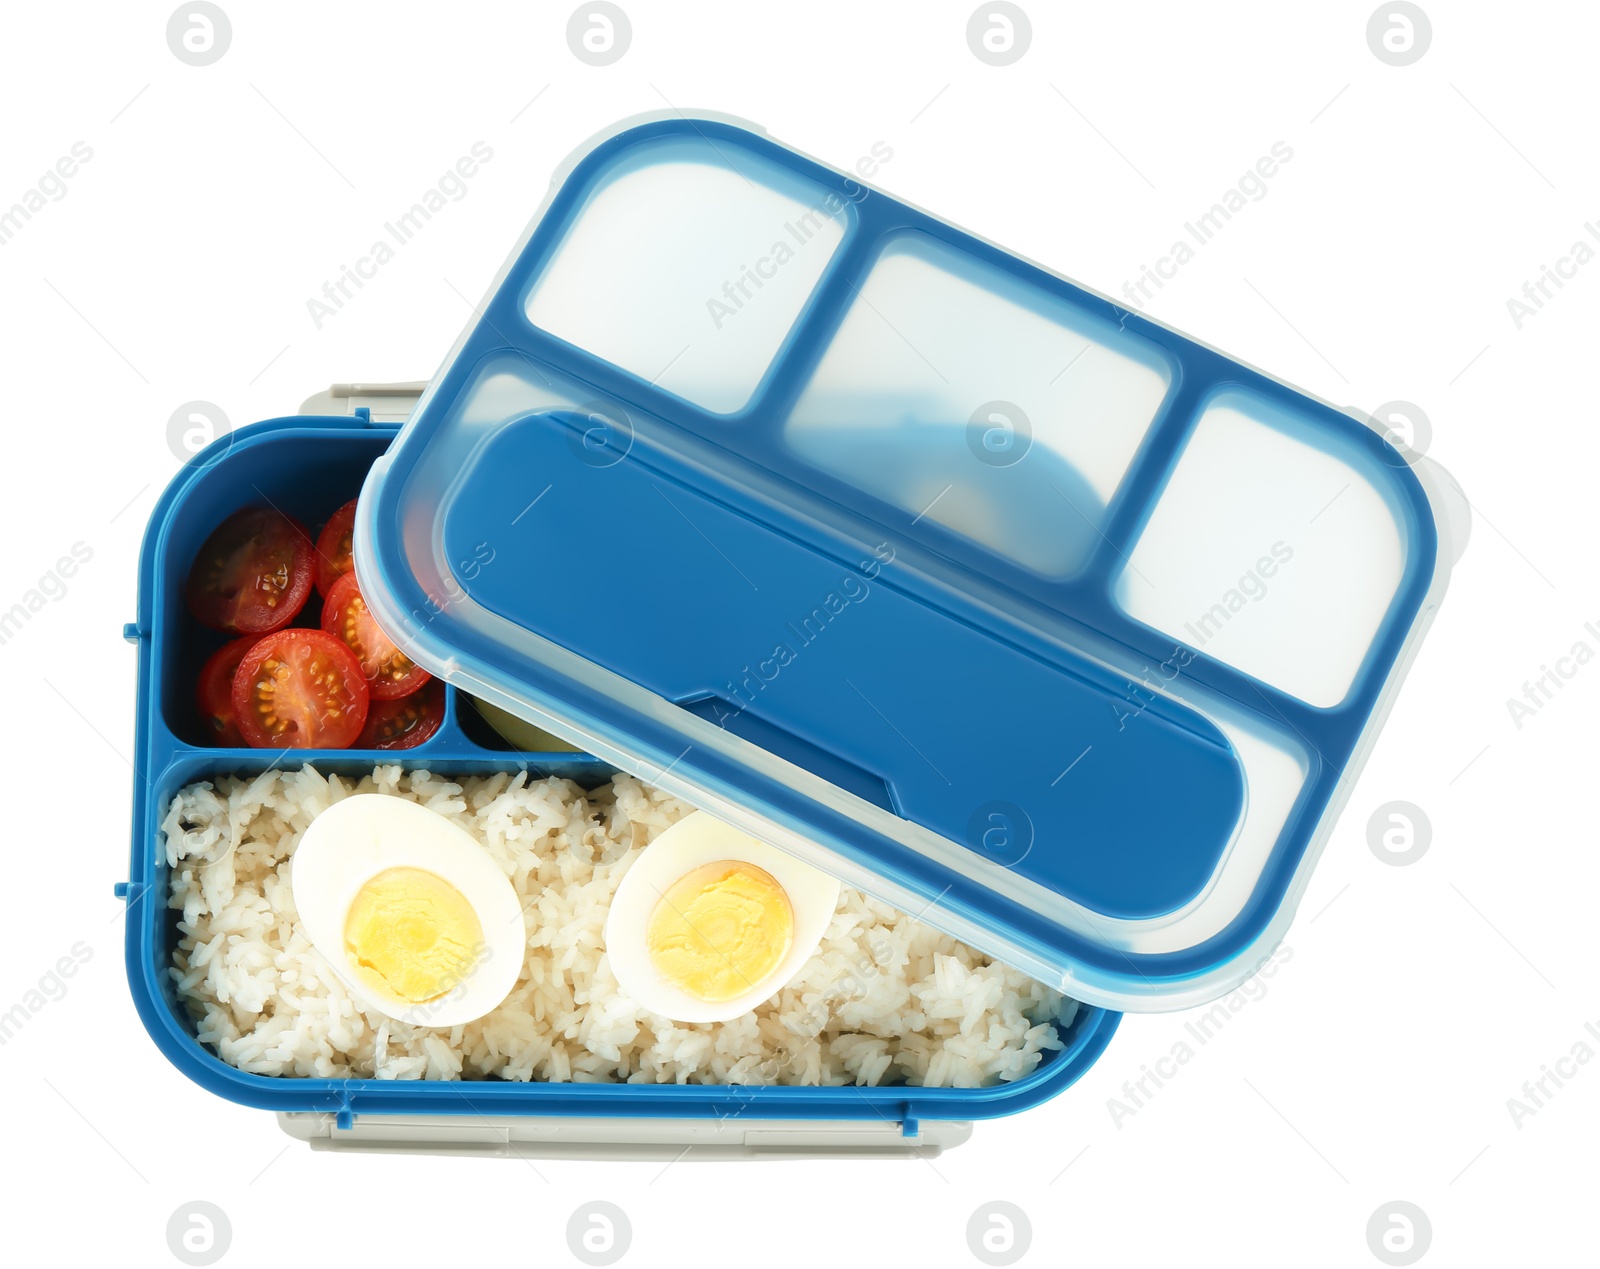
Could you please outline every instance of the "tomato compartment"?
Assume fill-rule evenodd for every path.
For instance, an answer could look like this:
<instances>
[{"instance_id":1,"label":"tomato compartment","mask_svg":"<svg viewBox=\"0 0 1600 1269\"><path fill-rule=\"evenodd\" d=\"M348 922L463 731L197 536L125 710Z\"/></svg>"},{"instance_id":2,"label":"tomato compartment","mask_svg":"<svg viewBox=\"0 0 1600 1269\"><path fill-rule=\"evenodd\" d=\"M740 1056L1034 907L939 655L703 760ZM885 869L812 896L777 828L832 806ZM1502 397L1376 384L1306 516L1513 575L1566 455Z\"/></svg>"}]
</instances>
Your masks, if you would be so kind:
<instances>
[{"instance_id":1,"label":"tomato compartment","mask_svg":"<svg viewBox=\"0 0 1600 1269\"><path fill-rule=\"evenodd\" d=\"M226 522L248 508L268 508L302 525L311 539L307 547L307 596L290 625L318 627L323 606L313 584L316 570L315 538L329 519L358 492L369 468L388 443L387 433L326 437L308 453L317 455L312 465L305 447L294 444L253 444L247 431L232 433L191 461L174 486L181 483L184 496L172 504L170 519L163 529L164 546L158 563L160 607L150 619L161 631L156 683L164 724L180 742L197 746L215 745L213 724L197 705L199 673L210 656L238 636L203 624L190 609L188 598L191 578L205 542Z\"/></svg>"},{"instance_id":2,"label":"tomato compartment","mask_svg":"<svg viewBox=\"0 0 1600 1269\"><path fill-rule=\"evenodd\" d=\"M237 728L219 727L219 715L232 710L232 677L223 682L218 664L223 649L245 650L273 634L321 632L328 605L314 585L294 621L276 633L237 635L202 624L188 606L191 569L205 542L221 526L249 507L274 508L303 525L314 540L350 516L350 506L373 462L381 455L393 431L364 427L348 419L338 434L319 429L309 438L279 436L260 444L248 432L233 435L191 462L183 499L172 506L158 565L161 601L151 624L161 632L153 647L155 659L152 697L159 711L159 728L168 744L185 748L252 752ZM419 699L405 709L406 698L388 701L381 711L370 701L367 722L347 747L295 747L281 765L301 760L325 763L329 754L401 755L418 765L442 753L500 755L512 750L453 689L416 668L411 690ZM260 752L270 755L287 746L281 741Z\"/></svg>"}]
</instances>

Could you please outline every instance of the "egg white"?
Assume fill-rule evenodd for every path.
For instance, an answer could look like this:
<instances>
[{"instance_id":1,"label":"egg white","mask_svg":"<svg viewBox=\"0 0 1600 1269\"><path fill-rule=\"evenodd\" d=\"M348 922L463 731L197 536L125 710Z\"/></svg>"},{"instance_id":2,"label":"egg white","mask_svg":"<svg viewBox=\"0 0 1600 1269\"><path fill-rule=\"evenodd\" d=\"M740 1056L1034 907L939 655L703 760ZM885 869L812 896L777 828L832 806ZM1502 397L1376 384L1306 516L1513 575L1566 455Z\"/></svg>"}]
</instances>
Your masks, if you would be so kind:
<instances>
[{"instance_id":1,"label":"egg white","mask_svg":"<svg viewBox=\"0 0 1600 1269\"><path fill-rule=\"evenodd\" d=\"M793 979L817 948L838 905L839 880L698 810L665 830L639 855L621 881L612 900L604 932L606 951L620 989L644 1009L681 1023L704 1023L731 1020L765 1002ZM787 894L794 916L793 945L780 963L746 992L728 1001L707 1002L686 992L660 975L649 956L646 934L650 916L666 891L678 880L702 865L725 860L741 861L766 870Z\"/></svg>"},{"instance_id":2,"label":"egg white","mask_svg":"<svg viewBox=\"0 0 1600 1269\"><path fill-rule=\"evenodd\" d=\"M421 1026L446 1027L477 1020L499 1005L514 987L523 965L527 945L522 909L512 883L471 835L439 814L415 802L382 794L357 794L337 802L312 820L291 858L290 885L301 928L347 990L362 1003L396 1020ZM351 904L367 881L389 869L407 867L429 871L457 889L473 909L482 927L484 950L472 971L449 991L431 1001L415 1003L380 992L353 973L345 946L345 928Z\"/></svg>"}]
</instances>

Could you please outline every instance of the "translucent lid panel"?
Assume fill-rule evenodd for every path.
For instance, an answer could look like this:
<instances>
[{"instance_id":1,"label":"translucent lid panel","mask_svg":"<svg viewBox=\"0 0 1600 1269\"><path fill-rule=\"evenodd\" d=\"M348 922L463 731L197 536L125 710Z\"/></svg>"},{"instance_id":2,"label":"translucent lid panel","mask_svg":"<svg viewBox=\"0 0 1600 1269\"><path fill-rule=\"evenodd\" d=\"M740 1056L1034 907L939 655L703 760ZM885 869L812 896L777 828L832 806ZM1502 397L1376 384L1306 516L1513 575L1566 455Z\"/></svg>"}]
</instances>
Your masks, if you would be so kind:
<instances>
[{"instance_id":1,"label":"translucent lid panel","mask_svg":"<svg viewBox=\"0 0 1600 1269\"><path fill-rule=\"evenodd\" d=\"M1379 711L1444 583L1428 471L1410 466L1358 421L735 124L672 116L601 137L576 160L363 496L357 567L372 605L418 660L457 683L1088 1000L1126 1008L1170 1008L1223 993L1248 974L1281 934Z\"/></svg>"},{"instance_id":2,"label":"translucent lid panel","mask_svg":"<svg viewBox=\"0 0 1600 1269\"><path fill-rule=\"evenodd\" d=\"M850 220L850 202L774 163L743 155L737 167L705 137L690 135L637 151L611 166L593 188L527 297L526 316L536 326L716 413L730 413L745 405L842 239Z\"/></svg>"},{"instance_id":3,"label":"translucent lid panel","mask_svg":"<svg viewBox=\"0 0 1600 1269\"><path fill-rule=\"evenodd\" d=\"M784 427L794 453L910 514L941 524L1043 575L1066 576L1084 565L1094 549L1110 501L1169 389L1172 371L1156 346L923 234L891 239L871 267ZM986 397L1003 385L1013 399Z\"/></svg>"},{"instance_id":4,"label":"translucent lid panel","mask_svg":"<svg viewBox=\"0 0 1600 1269\"><path fill-rule=\"evenodd\" d=\"M1349 690L1401 582L1406 546L1379 458L1368 450L1330 447L1296 414L1254 394L1227 389L1208 401L1119 579L1117 598L1131 615L1313 705L1334 707Z\"/></svg>"}]
</instances>

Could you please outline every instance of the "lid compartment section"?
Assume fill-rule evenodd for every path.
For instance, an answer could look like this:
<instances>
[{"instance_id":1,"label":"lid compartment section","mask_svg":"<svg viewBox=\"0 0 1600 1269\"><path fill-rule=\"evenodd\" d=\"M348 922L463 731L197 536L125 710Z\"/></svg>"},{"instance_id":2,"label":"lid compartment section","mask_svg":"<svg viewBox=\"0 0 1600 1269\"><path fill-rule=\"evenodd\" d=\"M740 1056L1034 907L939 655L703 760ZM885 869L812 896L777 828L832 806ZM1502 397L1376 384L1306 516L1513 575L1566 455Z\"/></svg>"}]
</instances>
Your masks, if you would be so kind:
<instances>
[{"instance_id":1,"label":"lid compartment section","mask_svg":"<svg viewBox=\"0 0 1600 1269\"><path fill-rule=\"evenodd\" d=\"M667 137L625 150L605 166L570 209L560 237L523 301L526 317L535 327L715 414L732 415L746 406L834 254L855 223L854 205L847 197L754 153L720 146L702 134Z\"/></svg>"},{"instance_id":2,"label":"lid compartment section","mask_svg":"<svg viewBox=\"0 0 1600 1269\"><path fill-rule=\"evenodd\" d=\"M1068 576L1083 568L1101 539L1106 510L1172 383L1172 367L1156 346L926 234L900 233L887 238L784 424L784 438L798 457L913 518L941 526L1047 578Z\"/></svg>"}]
</instances>

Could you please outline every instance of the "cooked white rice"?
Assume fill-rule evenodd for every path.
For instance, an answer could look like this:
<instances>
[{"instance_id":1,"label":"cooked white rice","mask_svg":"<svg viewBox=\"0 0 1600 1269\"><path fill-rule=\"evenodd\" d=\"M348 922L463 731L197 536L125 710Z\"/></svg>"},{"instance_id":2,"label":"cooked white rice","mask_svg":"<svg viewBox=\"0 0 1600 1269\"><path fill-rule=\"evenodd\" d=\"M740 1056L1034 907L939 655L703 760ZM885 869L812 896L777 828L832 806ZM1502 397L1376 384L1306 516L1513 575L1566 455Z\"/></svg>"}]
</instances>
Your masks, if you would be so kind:
<instances>
[{"instance_id":1,"label":"cooked white rice","mask_svg":"<svg viewBox=\"0 0 1600 1269\"><path fill-rule=\"evenodd\" d=\"M652 838L692 808L627 776L588 793L570 781L506 774L454 779L383 764L357 782L305 768L192 784L175 796L163 825L171 879L170 906L182 912L171 974L204 1042L242 1071L278 1076L682 1083L974 1086L1024 1077L1061 1043L1055 1026L1071 1020L1076 1003L883 903L845 886L822 943L796 979L759 1008L724 1024L680 1025L640 1008L618 988L604 951L601 931L618 881ZM290 887L293 849L314 817L344 796L371 792L406 798L443 814L483 844L526 902L527 954L519 982L503 1004L477 1022L448 1029L406 1025L366 1009L344 990L298 926Z\"/></svg>"}]
</instances>

